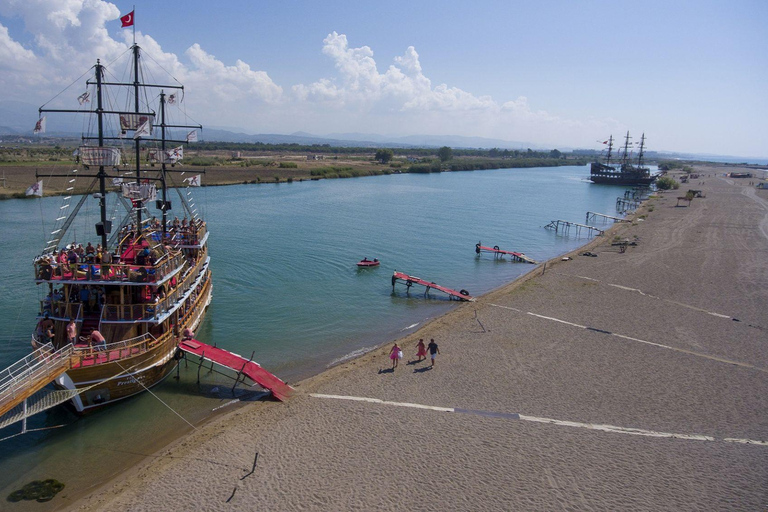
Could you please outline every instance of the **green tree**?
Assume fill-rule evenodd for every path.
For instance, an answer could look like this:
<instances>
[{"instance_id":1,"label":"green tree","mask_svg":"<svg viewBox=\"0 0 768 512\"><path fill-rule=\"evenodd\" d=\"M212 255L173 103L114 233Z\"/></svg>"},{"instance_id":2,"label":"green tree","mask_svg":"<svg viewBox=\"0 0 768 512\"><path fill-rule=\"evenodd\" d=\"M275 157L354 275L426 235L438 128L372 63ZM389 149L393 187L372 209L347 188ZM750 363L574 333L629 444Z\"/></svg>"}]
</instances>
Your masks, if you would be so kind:
<instances>
[{"instance_id":1,"label":"green tree","mask_svg":"<svg viewBox=\"0 0 768 512\"><path fill-rule=\"evenodd\" d=\"M391 161L394 155L393 149L381 149L376 151L375 156L375 160L385 164Z\"/></svg>"},{"instance_id":2,"label":"green tree","mask_svg":"<svg viewBox=\"0 0 768 512\"><path fill-rule=\"evenodd\" d=\"M671 177L664 176L656 180L656 185L657 189L662 190L679 189L679 183Z\"/></svg>"},{"instance_id":3,"label":"green tree","mask_svg":"<svg viewBox=\"0 0 768 512\"><path fill-rule=\"evenodd\" d=\"M446 162L452 159L453 155L453 151L450 147L444 146L439 149L437 154L441 161L442 162Z\"/></svg>"},{"instance_id":4,"label":"green tree","mask_svg":"<svg viewBox=\"0 0 768 512\"><path fill-rule=\"evenodd\" d=\"M562 154L559 150L555 149L554 149L550 151L549 155L551 158L560 159L562 155Z\"/></svg>"}]
</instances>

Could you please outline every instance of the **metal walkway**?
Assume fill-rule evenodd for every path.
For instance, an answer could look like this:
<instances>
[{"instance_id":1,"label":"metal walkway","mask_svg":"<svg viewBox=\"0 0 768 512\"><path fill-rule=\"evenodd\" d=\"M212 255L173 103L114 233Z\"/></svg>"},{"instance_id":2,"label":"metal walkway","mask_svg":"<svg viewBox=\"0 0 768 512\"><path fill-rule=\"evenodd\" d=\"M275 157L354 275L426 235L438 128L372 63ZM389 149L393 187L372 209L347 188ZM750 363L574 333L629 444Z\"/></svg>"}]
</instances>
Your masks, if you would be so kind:
<instances>
[{"instance_id":1,"label":"metal walkway","mask_svg":"<svg viewBox=\"0 0 768 512\"><path fill-rule=\"evenodd\" d=\"M272 392L273 396L279 400L284 401L290 397L295 390L271 373L263 369L258 363L223 349L212 346L196 340L186 340L179 343L179 349L187 353L196 355L219 365L238 372L237 380L243 375L264 388Z\"/></svg>"},{"instance_id":2,"label":"metal walkway","mask_svg":"<svg viewBox=\"0 0 768 512\"><path fill-rule=\"evenodd\" d=\"M9 412L66 371L71 368L71 358L75 348L70 344L55 352L51 344L47 344L0 372L0 417Z\"/></svg>"}]
</instances>

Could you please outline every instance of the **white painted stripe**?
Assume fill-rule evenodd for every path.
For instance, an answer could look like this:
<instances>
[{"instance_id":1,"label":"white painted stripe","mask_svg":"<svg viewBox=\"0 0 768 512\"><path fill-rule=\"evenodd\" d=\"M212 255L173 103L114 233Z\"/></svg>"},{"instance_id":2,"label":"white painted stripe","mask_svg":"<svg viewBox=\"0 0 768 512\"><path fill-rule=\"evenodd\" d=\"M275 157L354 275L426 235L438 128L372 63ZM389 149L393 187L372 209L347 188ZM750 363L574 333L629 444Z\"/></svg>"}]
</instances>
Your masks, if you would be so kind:
<instances>
[{"instance_id":1,"label":"white painted stripe","mask_svg":"<svg viewBox=\"0 0 768 512\"><path fill-rule=\"evenodd\" d=\"M693 351L661 344L608 331L602 331L582 325L547 316L537 314L530 312L525 312L525 314L539 318L561 323L583 329L590 329L605 334L611 335L620 338L645 344L656 347L683 353L719 362L756 370L761 372L768 373L768 369L759 367L753 365ZM491 306L523 312L514 308L490 304Z\"/></svg>"},{"instance_id":2,"label":"white painted stripe","mask_svg":"<svg viewBox=\"0 0 768 512\"><path fill-rule=\"evenodd\" d=\"M719 318L728 319L733 319L732 316L722 314L710 311L691 305L668 299L666 299L646 293L639 289L611 283L603 283L609 286L624 290L638 293L646 297L656 299L690 309L708 314ZM602 283L600 280L584 276L564 273L558 273L558 274L570 277L574 277L595 282Z\"/></svg>"},{"instance_id":3,"label":"white painted stripe","mask_svg":"<svg viewBox=\"0 0 768 512\"><path fill-rule=\"evenodd\" d=\"M714 442L719 440L714 437L700 434L687 434L656 431L630 427L624 427L606 424L587 423L518 414L516 419L529 422L576 428L584 428L598 431L657 438L664 438ZM442 412L458 412L455 408L431 406L412 403L387 401L376 398L310 393L310 397L319 398L353 401L403 407L431 410ZM501 414L484 411L476 411L461 409L462 414L477 414L489 417L512 419L513 414L505 413L503 417ZM720 440L726 442L764 446L768 446L768 441L763 441L735 438L724 438Z\"/></svg>"},{"instance_id":4,"label":"white painted stripe","mask_svg":"<svg viewBox=\"0 0 768 512\"><path fill-rule=\"evenodd\" d=\"M526 312L526 314L540 318L549 320L557 322L576 327L584 329L587 329L587 327L582 325L573 323L555 318L553 317L549 317L537 314L530 312Z\"/></svg>"},{"instance_id":5,"label":"white painted stripe","mask_svg":"<svg viewBox=\"0 0 768 512\"><path fill-rule=\"evenodd\" d=\"M494 304L489 304L492 306L505 309L511 310L522 313L522 311L518 309L507 306L505 306Z\"/></svg>"},{"instance_id":6,"label":"white painted stripe","mask_svg":"<svg viewBox=\"0 0 768 512\"><path fill-rule=\"evenodd\" d=\"M317 398L325 398L332 399L356 401L381 404L386 405L405 407L432 410L442 412L454 412L454 408L450 408L424 405L420 404L388 401L373 398L335 395L331 395L310 393L310 396Z\"/></svg>"},{"instance_id":7,"label":"white painted stripe","mask_svg":"<svg viewBox=\"0 0 768 512\"><path fill-rule=\"evenodd\" d=\"M715 441L714 437L696 434L686 434L662 432L648 430L636 428L627 428L618 426L603 424L594 424L578 422L558 420L554 419L522 415L521 413L520 420L534 422L589 429L594 430L632 435L636 435L650 437L669 438L693 440L704 441Z\"/></svg>"}]
</instances>

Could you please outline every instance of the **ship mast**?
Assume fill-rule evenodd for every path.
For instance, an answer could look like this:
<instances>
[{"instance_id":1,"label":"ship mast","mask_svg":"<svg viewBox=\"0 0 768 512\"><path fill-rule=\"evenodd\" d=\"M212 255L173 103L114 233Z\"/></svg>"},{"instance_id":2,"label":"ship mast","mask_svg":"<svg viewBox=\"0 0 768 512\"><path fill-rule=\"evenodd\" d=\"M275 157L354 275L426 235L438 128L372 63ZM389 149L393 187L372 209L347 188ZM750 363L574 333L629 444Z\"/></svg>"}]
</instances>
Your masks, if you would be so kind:
<instances>
[{"instance_id":1,"label":"ship mast","mask_svg":"<svg viewBox=\"0 0 768 512\"><path fill-rule=\"evenodd\" d=\"M630 138L629 132L628 130L625 139L625 144L624 146L622 160L622 164L626 164L629 163L629 145L631 137Z\"/></svg>"},{"instance_id":2,"label":"ship mast","mask_svg":"<svg viewBox=\"0 0 768 512\"><path fill-rule=\"evenodd\" d=\"M613 140L612 135L610 135L609 138L608 144L608 148L606 160L606 164L610 166L610 161L612 152Z\"/></svg>"},{"instance_id":3,"label":"ship mast","mask_svg":"<svg viewBox=\"0 0 768 512\"><path fill-rule=\"evenodd\" d=\"M138 115L140 111L140 93L139 70L139 58L140 48L134 41L133 50L133 68L134 80L133 84L134 90L134 112ZM141 143L139 138L135 138L136 178L137 185L141 183L141 163L140 159L141 147ZM139 200L138 207L135 207L136 215L136 222L137 230L141 233L141 212L143 201Z\"/></svg>"},{"instance_id":4,"label":"ship mast","mask_svg":"<svg viewBox=\"0 0 768 512\"><path fill-rule=\"evenodd\" d=\"M638 165L640 167L644 166L643 165L644 146L645 136L643 132L641 139L640 148L639 146Z\"/></svg>"},{"instance_id":5,"label":"ship mast","mask_svg":"<svg viewBox=\"0 0 768 512\"><path fill-rule=\"evenodd\" d=\"M160 115L161 137L161 173L162 195L162 202L163 206L162 211L162 240L166 240L167 230L167 197L166 174L166 134L165 111L166 100L164 91L161 91L160 96Z\"/></svg>"},{"instance_id":6,"label":"ship mast","mask_svg":"<svg viewBox=\"0 0 768 512\"><path fill-rule=\"evenodd\" d=\"M111 228L110 224L107 220L106 205L106 174L104 165L99 165L99 170L97 175L99 182L99 192L100 222L97 226L97 234L100 234L102 247L107 247L107 238ZM103 119L104 114L103 107L102 86L103 68L98 58L95 68L96 80L97 109L96 111L98 123L98 146L103 148L104 142Z\"/></svg>"}]
</instances>

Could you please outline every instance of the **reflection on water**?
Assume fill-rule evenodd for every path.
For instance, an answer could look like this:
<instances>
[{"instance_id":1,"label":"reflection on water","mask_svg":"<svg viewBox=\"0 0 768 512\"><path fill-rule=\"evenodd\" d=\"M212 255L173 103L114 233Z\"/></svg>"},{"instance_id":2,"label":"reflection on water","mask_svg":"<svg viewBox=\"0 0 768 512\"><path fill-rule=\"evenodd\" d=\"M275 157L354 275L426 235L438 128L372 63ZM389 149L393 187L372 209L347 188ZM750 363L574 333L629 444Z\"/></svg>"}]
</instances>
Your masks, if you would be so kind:
<instances>
[{"instance_id":1,"label":"reflection on water","mask_svg":"<svg viewBox=\"0 0 768 512\"><path fill-rule=\"evenodd\" d=\"M195 190L198 204L204 204L210 231L214 300L197 337L248 357L253 352L258 363L290 382L403 335L456 305L434 290L427 299L415 288L408 296L401 284L393 291L390 278L394 269L479 296L535 268L531 265L497 261L489 254L475 255L476 242L520 252L541 261L571 250L587 240L560 236L542 227L554 219L584 222L586 210L614 214L616 197L625 189L586 183L587 167L567 167L430 174L407 174L354 179L204 188ZM191 428L155 397L147 393L79 420L63 407L31 419L29 428L64 427L26 434L0 445L0 493L7 493L34 479L58 478L68 486L63 494L73 495L121 471ZM0 338L0 367L6 367L26 353L41 288L32 285L32 260L45 242L39 214L50 218L61 202L57 197L40 200L0 200L0 270L0 321L5 328ZM162 401L194 425L231 401L231 380L203 369L198 387L196 365L181 366L179 381L171 376L153 390ZM381 267L360 269L354 264L364 257L380 259ZM84 223L78 230L78 240L87 240L94 223ZM58 496L50 504L33 504L36 511L62 505L64 498ZM0 437L19 432L17 426L0 431Z\"/></svg>"}]
</instances>

